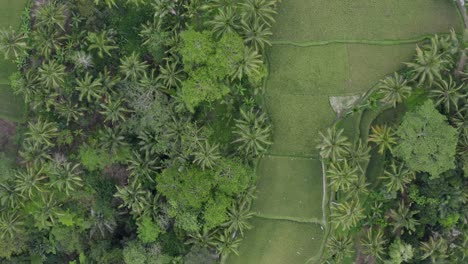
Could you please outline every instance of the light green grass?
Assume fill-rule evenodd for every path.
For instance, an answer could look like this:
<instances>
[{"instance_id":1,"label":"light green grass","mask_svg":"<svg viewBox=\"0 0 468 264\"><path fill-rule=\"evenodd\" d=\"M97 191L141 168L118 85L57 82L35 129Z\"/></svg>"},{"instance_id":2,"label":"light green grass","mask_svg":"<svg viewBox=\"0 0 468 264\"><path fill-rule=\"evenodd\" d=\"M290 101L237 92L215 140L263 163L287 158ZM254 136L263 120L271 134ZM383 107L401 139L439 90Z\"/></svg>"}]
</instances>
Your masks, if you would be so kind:
<instances>
[{"instance_id":1,"label":"light green grass","mask_svg":"<svg viewBox=\"0 0 468 264\"><path fill-rule=\"evenodd\" d=\"M13 94L9 85L9 76L16 71L16 66L14 63L5 60L2 54L0 54L0 118L2 118L17 122L22 121L24 114L24 104L21 98ZM0 0L0 28L7 28L11 26L12 28L17 29L21 21L21 15L27 1L25 0Z\"/></svg>"},{"instance_id":2,"label":"light green grass","mask_svg":"<svg viewBox=\"0 0 468 264\"><path fill-rule=\"evenodd\" d=\"M328 96L313 96L280 94L267 92L266 100L273 126L273 140L274 144L270 147L270 153L277 154L300 155L309 156L317 153L316 145L318 132L331 124L335 115L328 101Z\"/></svg>"},{"instance_id":3,"label":"light green grass","mask_svg":"<svg viewBox=\"0 0 468 264\"><path fill-rule=\"evenodd\" d=\"M257 170L259 176L257 184L257 198L252 208L253 211L262 216L277 218L283 218L294 219L302 221L312 221L321 222L322 218L322 190L321 167L320 161L316 159L266 156L261 160Z\"/></svg>"},{"instance_id":4,"label":"light green grass","mask_svg":"<svg viewBox=\"0 0 468 264\"><path fill-rule=\"evenodd\" d=\"M255 228L247 232L239 250L240 257L232 255L228 262L232 264L288 264L305 263L311 258L320 253L322 238L324 232L319 224L296 223L291 221L269 220L254 218L252 222Z\"/></svg>"},{"instance_id":5,"label":"light green grass","mask_svg":"<svg viewBox=\"0 0 468 264\"><path fill-rule=\"evenodd\" d=\"M276 17L276 22L274 26L274 39L300 42L309 41L332 40L365 40L408 39L427 34L447 32L453 27L459 32L462 28L461 19L452 1L446 0L351 0L344 1L332 0L291 0L282 2L279 7L279 13Z\"/></svg>"}]
</instances>

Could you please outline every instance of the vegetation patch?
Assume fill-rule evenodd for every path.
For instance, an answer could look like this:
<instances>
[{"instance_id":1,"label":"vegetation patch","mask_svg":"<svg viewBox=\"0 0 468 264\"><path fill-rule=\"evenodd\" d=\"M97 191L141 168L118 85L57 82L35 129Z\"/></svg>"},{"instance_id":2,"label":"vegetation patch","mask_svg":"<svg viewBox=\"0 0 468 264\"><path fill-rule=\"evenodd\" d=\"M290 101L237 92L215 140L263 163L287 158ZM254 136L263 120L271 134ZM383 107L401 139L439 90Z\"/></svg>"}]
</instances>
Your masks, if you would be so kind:
<instances>
[{"instance_id":1,"label":"vegetation patch","mask_svg":"<svg viewBox=\"0 0 468 264\"><path fill-rule=\"evenodd\" d=\"M451 1L429 0L387 0L371 1L365 0L341 1L319 0L315 1L303 0L295 1L282 1L276 23L273 28L274 32L274 39L300 42L318 40L359 40L410 39L418 36L435 33L448 32L452 27L461 31L461 21L455 5Z\"/></svg>"},{"instance_id":2,"label":"vegetation patch","mask_svg":"<svg viewBox=\"0 0 468 264\"><path fill-rule=\"evenodd\" d=\"M261 160L257 170L259 177L257 184L257 199L253 205L252 210L261 216L277 218L288 218L308 221L312 220L317 221L321 221L322 215L322 190L321 165L319 160L314 159L290 157L282 157L266 156Z\"/></svg>"},{"instance_id":3,"label":"vegetation patch","mask_svg":"<svg viewBox=\"0 0 468 264\"><path fill-rule=\"evenodd\" d=\"M244 243L242 243L239 249L239 253L240 257L234 255L229 259L229 263L235 264L256 263L269 263L273 264L292 263L305 263L311 258L319 254L324 231L321 225L306 223L298 223L290 221L271 220L267 219L254 218L252 222L255 228L246 232Z\"/></svg>"}]
</instances>

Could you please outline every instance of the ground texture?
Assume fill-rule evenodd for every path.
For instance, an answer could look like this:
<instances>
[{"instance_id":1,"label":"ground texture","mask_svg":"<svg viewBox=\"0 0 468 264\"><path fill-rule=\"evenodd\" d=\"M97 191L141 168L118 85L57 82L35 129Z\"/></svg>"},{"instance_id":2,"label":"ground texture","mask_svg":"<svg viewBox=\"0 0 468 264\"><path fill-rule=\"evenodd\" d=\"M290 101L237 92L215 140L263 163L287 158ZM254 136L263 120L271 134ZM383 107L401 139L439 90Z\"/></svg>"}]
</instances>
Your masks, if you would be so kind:
<instances>
[{"instance_id":1,"label":"ground texture","mask_svg":"<svg viewBox=\"0 0 468 264\"><path fill-rule=\"evenodd\" d=\"M273 46L267 51L270 71L266 86L265 100L274 128L273 144L268 153L259 163L257 168L258 178L258 194L253 206L256 216L253 221L254 229L247 232L241 245L239 256L231 256L228 262L232 264L287 264L319 263L327 230L326 211L327 203L321 164L315 147L319 139L318 132L333 123L335 114L329 102L330 96L348 96L362 93L373 87L378 80L401 67L401 62L410 60L416 44L431 34L448 32L452 27L460 32L462 24L452 0L295 0L282 1L274 28ZM358 120L346 120L347 133L352 137L359 135L360 125L368 117L357 116Z\"/></svg>"}]
</instances>

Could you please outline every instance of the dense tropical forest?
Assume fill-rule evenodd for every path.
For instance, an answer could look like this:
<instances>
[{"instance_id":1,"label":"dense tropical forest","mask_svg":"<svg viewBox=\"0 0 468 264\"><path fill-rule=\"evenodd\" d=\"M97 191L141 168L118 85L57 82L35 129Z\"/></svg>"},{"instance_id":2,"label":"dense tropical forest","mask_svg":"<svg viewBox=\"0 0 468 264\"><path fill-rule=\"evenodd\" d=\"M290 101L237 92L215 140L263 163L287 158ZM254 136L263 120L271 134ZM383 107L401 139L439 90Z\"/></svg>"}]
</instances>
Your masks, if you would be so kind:
<instances>
[{"instance_id":1,"label":"dense tropical forest","mask_svg":"<svg viewBox=\"0 0 468 264\"><path fill-rule=\"evenodd\" d=\"M52 0L31 2L24 14L21 29L5 28L0 31L0 49L5 57L16 62L19 70L9 78L15 93L23 97L27 108L26 122L18 127L14 139L17 144L17 155L3 155L1 161L2 175L0 181L0 257L12 263L186 263L213 263L236 251L251 214L249 208L256 188L253 168L256 158L269 146L271 126L258 100L266 70L263 55L275 11L276 1L245 0L235 4L231 1L113 0Z\"/></svg>"},{"instance_id":2,"label":"dense tropical forest","mask_svg":"<svg viewBox=\"0 0 468 264\"><path fill-rule=\"evenodd\" d=\"M429 0L428 10L440 13L439 21L430 13L417 13L409 20L401 15L414 3L396 0L395 9L382 17L401 16L401 26L408 24L408 32L387 26L382 31L351 25L364 10L389 10L388 0L348 3L330 0L314 3L328 10L316 12L309 0L246 0L29 0L23 10L19 27L0 28L0 55L15 66L7 82L16 97L6 96L2 89L5 85L0 73L0 102L11 108L6 115L0 105L0 263L140 264L281 263L468 263L467 211L468 185L468 17L464 12L465 30L456 27L455 9L464 7L458 0ZM345 9L341 17L319 26L312 19ZM338 94L354 103L338 105L339 111L331 109ZM411 60L403 64L387 57L402 58L410 44ZM394 63L401 69L393 73L375 68L394 69ZM433 35L450 25L453 31ZM371 87L373 77L383 78ZM435 23L408 23L413 20Z\"/></svg>"}]
</instances>

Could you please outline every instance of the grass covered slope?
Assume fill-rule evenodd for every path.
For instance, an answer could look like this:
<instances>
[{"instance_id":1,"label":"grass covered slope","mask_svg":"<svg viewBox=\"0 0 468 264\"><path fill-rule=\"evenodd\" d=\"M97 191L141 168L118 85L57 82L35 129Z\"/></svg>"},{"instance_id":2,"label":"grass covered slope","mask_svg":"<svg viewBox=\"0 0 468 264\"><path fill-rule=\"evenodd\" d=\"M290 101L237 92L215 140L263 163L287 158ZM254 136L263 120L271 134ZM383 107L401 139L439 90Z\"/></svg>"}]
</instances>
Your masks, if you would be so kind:
<instances>
[{"instance_id":1,"label":"grass covered slope","mask_svg":"<svg viewBox=\"0 0 468 264\"><path fill-rule=\"evenodd\" d=\"M454 26L457 31L461 30L460 18L456 8L452 1L438 0L357 0L349 1L313 0L295 0L293 1L282 1L276 21L273 38L277 40L285 40L295 42L320 41L327 40L391 40L412 39L427 34L447 32Z\"/></svg>"},{"instance_id":2,"label":"grass covered slope","mask_svg":"<svg viewBox=\"0 0 468 264\"><path fill-rule=\"evenodd\" d=\"M23 101L16 96L14 96L9 85L9 76L17 69L15 64L5 60L3 56L0 56L0 118L4 118L13 121L20 121L24 112ZM9 27L18 28L21 21L21 15L27 1L25 0L0 0L0 28L5 28Z\"/></svg>"}]
</instances>

